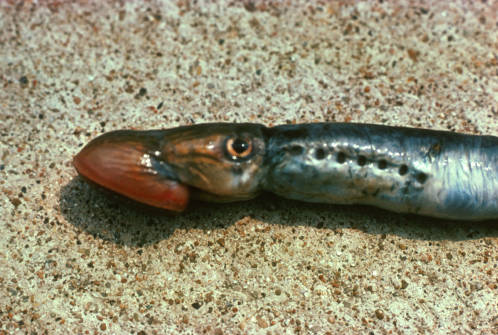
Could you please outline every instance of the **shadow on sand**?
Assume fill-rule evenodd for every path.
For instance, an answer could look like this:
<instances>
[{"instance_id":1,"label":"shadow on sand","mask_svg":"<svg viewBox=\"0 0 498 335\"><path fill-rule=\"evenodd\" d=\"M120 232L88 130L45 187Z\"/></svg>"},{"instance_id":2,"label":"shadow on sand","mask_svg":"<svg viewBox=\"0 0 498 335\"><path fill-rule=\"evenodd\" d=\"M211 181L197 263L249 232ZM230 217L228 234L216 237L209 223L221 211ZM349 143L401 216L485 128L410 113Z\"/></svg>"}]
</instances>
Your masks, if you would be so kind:
<instances>
[{"instance_id":1,"label":"shadow on sand","mask_svg":"<svg viewBox=\"0 0 498 335\"><path fill-rule=\"evenodd\" d=\"M337 230L346 229L357 229L369 234L397 235L404 238L423 240L464 240L498 236L498 222L459 222L442 220L412 215L402 215L367 206L346 206L306 203L288 200L269 194L265 194L251 201L226 204L192 203L184 213L173 215L167 212L139 206L131 201L123 201L113 196L106 195L95 188L88 185L80 177L76 177L60 189L60 205L62 213L68 222L72 224L78 229L101 239L121 245L142 247L166 239L177 229L200 229L209 230L226 228L246 216L271 224L293 226L307 226L323 229Z\"/></svg>"}]
</instances>

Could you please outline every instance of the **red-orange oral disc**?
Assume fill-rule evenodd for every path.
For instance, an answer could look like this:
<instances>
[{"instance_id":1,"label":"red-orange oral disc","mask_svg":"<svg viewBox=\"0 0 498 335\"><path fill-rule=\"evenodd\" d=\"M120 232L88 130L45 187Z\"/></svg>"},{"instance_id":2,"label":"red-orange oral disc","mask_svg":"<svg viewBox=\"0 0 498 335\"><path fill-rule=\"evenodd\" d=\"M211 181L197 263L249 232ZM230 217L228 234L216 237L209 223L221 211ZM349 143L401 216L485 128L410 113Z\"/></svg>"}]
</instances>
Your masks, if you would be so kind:
<instances>
[{"instance_id":1,"label":"red-orange oral disc","mask_svg":"<svg viewBox=\"0 0 498 335\"><path fill-rule=\"evenodd\" d=\"M130 135L120 139L119 133L115 135L106 135L104 139L98 138L87 145L74 159L73 163L79 174L98 185L139 202L152 206L174 211L181 212L186 208L189 198L189 191L188 187L176 181L163 176L146 163L148 158L143 144L138 141L130 140Z\"/></svg>"}]
</instances>

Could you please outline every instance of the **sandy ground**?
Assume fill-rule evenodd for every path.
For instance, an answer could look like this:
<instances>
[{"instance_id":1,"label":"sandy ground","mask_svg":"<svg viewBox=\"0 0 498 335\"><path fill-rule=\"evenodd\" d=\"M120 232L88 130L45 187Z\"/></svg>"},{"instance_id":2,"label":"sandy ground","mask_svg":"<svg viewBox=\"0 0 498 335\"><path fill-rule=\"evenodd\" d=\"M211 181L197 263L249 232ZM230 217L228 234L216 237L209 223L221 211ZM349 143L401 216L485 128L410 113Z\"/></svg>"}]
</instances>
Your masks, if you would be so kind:
<instances>
[{"instance_id":1,"label":"sandy ground","mask_svg":"<svg viewBox=\"0 0 498 335\"><path fill-rule=\"evenodd\" d=\"M498 136L498 5L496 1L413 2L281 1L139 1L40 1L0 1L0 232L0 334L126 334L337 334L456 334L498 334L498 226L496 222L466 224L391 213L370 207L303 204L267 195L249 202L224 205L194 204L181 216L146 213L106 197L83 182L72 166L72 158L89 140L106 131L124 128L148 129L215 121L258 122L268 125L321 121L365 122L448 130Z\"/></svg>"}]
</instances>

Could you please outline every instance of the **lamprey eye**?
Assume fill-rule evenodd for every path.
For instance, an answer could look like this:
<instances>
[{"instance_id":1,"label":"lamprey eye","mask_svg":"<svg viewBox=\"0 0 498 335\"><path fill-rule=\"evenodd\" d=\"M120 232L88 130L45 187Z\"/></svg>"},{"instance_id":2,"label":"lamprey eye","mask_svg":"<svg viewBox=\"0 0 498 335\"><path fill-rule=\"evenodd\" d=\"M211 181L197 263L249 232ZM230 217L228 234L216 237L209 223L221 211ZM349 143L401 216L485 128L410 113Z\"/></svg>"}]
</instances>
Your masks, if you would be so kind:
<instances>
[{"instance_id":1,"label":"lamprey eye","mask_svg":"<svg viewBox=\"0 0 498 335\"><path fill-rule=\"evenodd\" d=\"M226 142L225 148L227 153L230 158L235 160L248 158L253 151L252 142L249 140L241 138L228 138Z\"/></svg>"}]
</instances>

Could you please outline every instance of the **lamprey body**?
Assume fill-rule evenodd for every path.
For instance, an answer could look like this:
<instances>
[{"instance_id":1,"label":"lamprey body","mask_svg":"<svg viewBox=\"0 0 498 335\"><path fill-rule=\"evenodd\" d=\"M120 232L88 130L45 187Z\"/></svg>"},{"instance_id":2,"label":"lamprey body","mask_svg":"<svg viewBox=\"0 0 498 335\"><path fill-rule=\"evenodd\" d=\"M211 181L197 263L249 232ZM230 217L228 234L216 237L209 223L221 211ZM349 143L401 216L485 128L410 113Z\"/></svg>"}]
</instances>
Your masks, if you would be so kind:
<instances>
[{"instance_id":1,"label":"lamprey body","mask_svg":"<svg viewBox=\"0 0 498 335\"><path fill-rule=\"evenodd\" d=\"M251 199L263 191L269 191L284 197L305 201L340 204L367 204L402 213L411 213L455 220L477 220L498 219L498 137L469 135L440 131L366 124L340 123L320 123L267 127L257 124L213 123L150 131L115 131L100 136L89 143L74 159L74 165L81 175L92 182L139 202L173 211L184 211L191 197L206 201L225 202Z\"/></svg>"}]
</instances>

